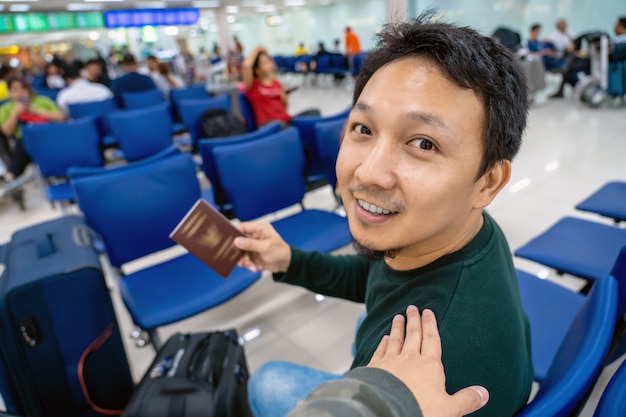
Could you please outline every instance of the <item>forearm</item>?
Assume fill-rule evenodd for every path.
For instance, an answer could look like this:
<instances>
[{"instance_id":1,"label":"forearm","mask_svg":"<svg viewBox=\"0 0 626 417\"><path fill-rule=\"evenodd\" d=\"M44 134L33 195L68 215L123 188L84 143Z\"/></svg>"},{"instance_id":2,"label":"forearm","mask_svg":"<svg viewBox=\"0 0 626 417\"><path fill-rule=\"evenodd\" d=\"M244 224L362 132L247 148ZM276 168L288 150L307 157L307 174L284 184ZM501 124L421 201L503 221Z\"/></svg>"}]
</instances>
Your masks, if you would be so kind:
<instances>
[{"instance_id":1,"label":"forearm","mask_svg":"<svg viewBox=\"0 0 626 417\"><path fill-rule=\"evenodd\" d=\"M2 125L1 129L3 134L8 137L12 136L15 132L17 128L18 124L18 122L19 114L13 112L9 117Z\"/></svg>"},{"instance_id":2,"label":"forearm","mask_svg":"<svg viewBox=\"0 0 626 417\"><path fill-rule=\"evenodd\" d=\"M369 264L367 259L358 255L333 255L304 251L291 247L291 258L289 266L284 274L274 274L274 280L306 288L313 292L358 302L364 302Z\"/></svg>"},{"instance_id":3,"label":"forearm","mask_svg":"<svg viewBox=\"0 0 626 417\"><path fill-rule=\"evenodd\" d=\"M362 417L421 417L422 413L414 396L404 383L391 374L381 369L373 368L356 368L347 374L344 379L325 383L314 390L304 402L291 411L288 417L303 417L323 412L334 417L344 417L358 415Z\"/></svg>"},{"instance_id":4,"label":"forearm","mask_svg":"<svg viewBox=\"0 0 626 417\"><path fill-rule=\"evenodd\" d=\"M52 121L58 122L66 119L66 115L61 112L54 110L37 110L33 109L32 112L44 117Z\"/></svg>"}]
</instances>

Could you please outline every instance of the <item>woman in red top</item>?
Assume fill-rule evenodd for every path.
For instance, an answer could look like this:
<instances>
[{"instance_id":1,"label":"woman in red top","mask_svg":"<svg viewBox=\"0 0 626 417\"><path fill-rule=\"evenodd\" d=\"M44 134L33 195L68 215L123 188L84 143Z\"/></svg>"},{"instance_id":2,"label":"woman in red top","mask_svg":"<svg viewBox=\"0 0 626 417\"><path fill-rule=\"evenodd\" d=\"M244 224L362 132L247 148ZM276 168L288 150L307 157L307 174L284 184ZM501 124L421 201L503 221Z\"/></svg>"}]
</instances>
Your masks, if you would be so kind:
<instances>
[{"instance_id":1,"label":"woman in red top","mask_svg":"<svg viewBox=\"0 0 626 417\"><path fill-rule=\"evenodd\" d=\"M291 117L287 111L288 103L287 93L280 82L275 77L276 66L264 47L257 47L246 57L243 63L242 75L247 97L253 108L257 125L261 126L271 121L279 121L286 125L290 123ZM299 116L320 116L319 110L309 110L297 115Z\"/></svg>"}]
</instances>

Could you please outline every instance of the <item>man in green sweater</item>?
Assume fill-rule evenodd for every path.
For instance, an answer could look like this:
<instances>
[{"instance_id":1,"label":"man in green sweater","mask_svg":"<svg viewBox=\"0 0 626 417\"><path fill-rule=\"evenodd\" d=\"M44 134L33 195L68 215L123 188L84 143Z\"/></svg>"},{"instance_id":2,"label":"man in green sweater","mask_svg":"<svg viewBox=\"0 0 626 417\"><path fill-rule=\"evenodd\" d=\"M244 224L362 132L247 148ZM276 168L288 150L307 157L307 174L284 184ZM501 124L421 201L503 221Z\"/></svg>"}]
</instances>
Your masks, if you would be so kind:
<instances>
[{"instance_id":1,"label":"man in green sweater","mask_svg":"<svg viewBox=\"0 0 626 417\"><path fill-rule=\"evenodd\" d=\"M339 189L359 255L336 256L306 252L288 246L268 223L241 223L240 228L248 237L235 239L235 245L246 252L239 264L254 270L269 269L277 281L303 286L315 292L366 304L367 316L358 330L353 368L367 364L383 336L389 333L390 319L411 304L434 312L439 322L448 392L455 392L473 383L486 387L491 396L488 404L472 416L512 416L528 401L533 375L528 321L521 307L518 286L508 243L496 223L484 210L509 181L512 159L519 149L528 111L526 83L514 57L496 42L468 28L430 22L426 15L413 22L387 26L379 35L379 47L369 54L356 80L352 109L347 122L336 166ZM283 362L268 362L249 379L250 405L256 417L282 417L318 384L342 377Z\"/></svg>"}]
</instances>

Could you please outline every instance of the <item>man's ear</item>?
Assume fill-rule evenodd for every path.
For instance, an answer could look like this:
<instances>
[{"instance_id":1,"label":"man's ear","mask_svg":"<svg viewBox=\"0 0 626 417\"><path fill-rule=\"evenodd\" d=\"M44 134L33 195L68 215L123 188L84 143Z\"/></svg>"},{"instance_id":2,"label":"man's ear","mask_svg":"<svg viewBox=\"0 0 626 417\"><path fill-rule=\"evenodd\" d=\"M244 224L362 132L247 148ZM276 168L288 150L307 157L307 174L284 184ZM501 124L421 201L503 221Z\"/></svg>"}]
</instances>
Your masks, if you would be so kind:
<instances>
[{"instance_id":1,"label":"man's ear","mask_svg":"<svg viewBox=\"0 0 626 417\"><path fill-rule=\"evenodd\" d=\"M507 160L503 160L498 162L488 171L479 178L476 185L477 185L476 192L477 193L475 201L474 208L483 208L490 204L497 195L508 182L511 174L511 162Z\"/></svg>"}]
</instances>

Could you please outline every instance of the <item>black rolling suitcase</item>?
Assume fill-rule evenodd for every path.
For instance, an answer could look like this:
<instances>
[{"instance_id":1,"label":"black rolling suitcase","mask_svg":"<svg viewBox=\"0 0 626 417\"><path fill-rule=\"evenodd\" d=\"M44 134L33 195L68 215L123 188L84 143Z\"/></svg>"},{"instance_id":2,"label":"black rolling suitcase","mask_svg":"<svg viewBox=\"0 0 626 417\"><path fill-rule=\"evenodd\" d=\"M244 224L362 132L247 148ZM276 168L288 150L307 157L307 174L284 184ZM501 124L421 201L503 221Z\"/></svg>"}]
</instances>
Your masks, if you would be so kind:
<instances>
[{"instance_id":1,"label":"black rolling suitcase","mask_svg":"<svg viewBox=\"0 0 626 417\"><path fill-rule=\"evenodd\" d=\"M204 333L188 334L174 334L159 351L128 404L122 417L252 417L247 400L247 381L249 376L243 347L239 342L235 330Z\"/></svg>"},{"instance_id":2,"label":"black rolling suitcase","mask_svg":"<svg viewBox=\"0 0 626 417\"><path fill-rule=\"evenodd\" d=\"M97 254L93 247L88 230L80 216L68 216L15 232L10 242L0 246L0 359L5 369L1 393L9 398L9 411L35 417L58 417L120 415L132 391L133 384L111 299Z\"/></svg>"}]
</instances>

